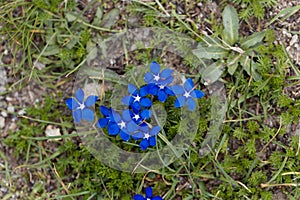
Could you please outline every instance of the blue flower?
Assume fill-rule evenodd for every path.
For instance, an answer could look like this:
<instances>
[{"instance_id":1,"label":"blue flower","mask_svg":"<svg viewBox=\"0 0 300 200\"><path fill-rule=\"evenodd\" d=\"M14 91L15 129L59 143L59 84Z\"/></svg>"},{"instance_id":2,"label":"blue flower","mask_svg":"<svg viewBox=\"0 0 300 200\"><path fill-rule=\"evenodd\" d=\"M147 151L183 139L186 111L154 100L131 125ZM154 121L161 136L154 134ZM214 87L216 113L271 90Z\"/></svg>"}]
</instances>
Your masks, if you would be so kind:
<instances>
[{"instance_id":1,"label":"blue flower","mask_svg":"<svg viewBox=\"0 0 300 200\"><path fill-rule=\"evenodd\" d=\"M156 145L156 136L159 132L160 130L160 126L155 126L151 129L149 131L149 128L147 124L146 123L142 123L139 127L139 131L138 131L132 135L132 138L136 140L142 139L140 143L140 147L142 150L146 150L150 145L152 147Z\"/></svg>"},{"instance_id":2,"label":"blue flower","mask_svg":"<svg viewBox=\"0 0 300 200\"><path fill-rule=\"evenodd\" d=\"M151 83L149 84L148 85L148 93L152 95L157 96L159 101L161 102L165 102L167 100L168 96L174 96L174 94L170 87L165 84L157 84Z\"/></svg>"},{"instance_id":3,"label":"blue flower","mask_svg":"<svg viewBox=\"0 0 300 200\"><path fill-rule=\"evenodd\" d=\"M72 114L75 123L79 123L82 119L82 118L89 122L92 122L94 119L94 113L91 109L87 108L93 106L96 102L98 98L97 96L92 95L87 97L85 101L84 100L84 91L80 88L76 91L75 96L77 98L68 98L65 102L67 106L71 111L72 109Z\"/></svg>"},{"instance_id":4,"label":"blue flower","mask_svg":"<svg viewBox=\"0 0 300 200\"><path fill-rule=\"evenodd\" d=\"M152 114L151 110L145 109L139 111L135 110L133 110L131 111L130 109L130 114L132 119L136 124L140 124L143 120L146 120L151 118Z\"/></svg>"},{"instance_id":5,"label":"blue flower","mask_svg":"<svg viewBox=\"0 0 300 200\"><path fill-rule=\"evenodd\" d=\"M193 111L196 107L196 103L194 99L196 98L200 98L204 96L204 93L200 90L195 90L194 88L194 84L191 78L188 78L184 84L184 86L176 85L172 86L172 90L177 97L176 102L175 100L174 106L178 108L181 107L183 107L186 103L189 109L189 110Z\"/></svg>"},{"instance_id":6,"label":"blue flower","mask_svg":"<svg viewBox=\"0 0 300 200\"><path fill-rule=\"evenodd\" d=\"M158 196L153 197L152 189L153 188L149 187L148 188L147 187L145 191L146 193L146 197L142 196L144 195L137 194L133 196L133 199L136 200L163 200L162 197Z\"/></svg>"},{"instance_id":7,"label":"blue flower","mask_svg":"<svg viewBox=\"0 0 300 200\"><path fill-rule=\"evenodd\" d=\"M172 90L167 86L173 82L174 77L172 76L173 70L167 68L160 71L160 66L157 62L152 62L150 65L150 71L152 72L147 72L144 77L144 81L147 83L148 89L148 93L152 95L157 96L159 101L161 102L165 102L166 101L168 96L172 96L174 95L172 91Z\"/></svg>"},{"instance_id":8,"label":"blue flower","mask_svg":"<svg viewBox=\"0 0 300 200\"><path fill-rule=\"evenodd\" d=\"M127 142L130 138L131 133L132 134L139 129L138 125L132 120L129 110L123 110L122 112L122 116L114 110L112 109L108 109L108 108L104 106L100 106L100 111L104 116L105 117L98 120L97 127L102 128L103 128L107 127L109 135L113 135L114 136L119 134L121 139Z\"/></svg>"},{"instance_id":9,"label":"blue flower","mask_svg":"<svg viewBox=\"0 0 300 200\"><path fill-rule=\"evenodd\" d=\"M172 82L173 81L173 77L171 76L173 72L173 70L167 68L160 71L160 65L154 61L150 64L150 71L152 72L147 72L144 77L144 81L149 84L150 83L161 84L165 81L168 80Z\"/></svg>"},{"instance_id":10,"label":"blue flower","mask_svg":"<svg viewBox=\"0 0 300 200\"><path fill-rule=\"evenodd\" d=\"M151 107L152 103L152 101L148 98L146 96L148 93L148 89L146 85L142 87L138 90L134 85L130 84L128 86L128 92L131 94L128 96L126 96L122 98L122 103L130 107L135 111L138 111L142 109Z\"/></svg>"}]
</instances>

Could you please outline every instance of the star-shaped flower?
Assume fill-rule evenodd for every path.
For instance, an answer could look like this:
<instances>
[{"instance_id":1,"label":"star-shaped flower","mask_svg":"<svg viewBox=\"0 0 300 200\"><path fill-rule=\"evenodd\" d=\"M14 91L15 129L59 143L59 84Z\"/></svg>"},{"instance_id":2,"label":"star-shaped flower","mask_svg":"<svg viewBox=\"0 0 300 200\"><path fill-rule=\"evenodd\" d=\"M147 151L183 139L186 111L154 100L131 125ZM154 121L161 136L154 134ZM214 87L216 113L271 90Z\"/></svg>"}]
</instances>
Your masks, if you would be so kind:
<instances>
[{"instance_id":1,"label":"star-shaped flower","mask_svg":"<svg viewBox=\"0 0 300 200\"><path fill-rule=\"evenodd\" d=\"M188 78L184 84L184 86L176 85L172 86L172 90L177 97L176 102L175 100L174 106L178 108L181 107L183 107L186 103L189 109L189 110L193 111L196 107L196 103L194 99L200 98L204 96L204 94L201 90L197 90L194 88L194 84L191 78Z\"/></svg>"},{"instance_id":2,"label":"star-shaped flower","mask_svg":"<svg viewBox=\"0 0 300 200\"><path fill-rule=\"evenodd\" d=\"M164 69L161 72L160 70L160 66L157 62L153 61L150 65L150 72L147 72L144 77L144 81L149 84L150 83L160 84L166 80L168 79L172 79L171 81L172 83L173 77L171 76L174 71L168 68Z\"/></svg>"},{"instance_id":3,"label":"star-shaped flower","mask_svg":"<svg viewBox=\"0 0 300 200\"><path fill-rule=\"evenodd\" d=\"M133 198L135 200L163 200L162 197L158 196L154 196L153 198L153 194L152 189L153 188L149 187L148 188L147 187L145 191L146 193L146 197L142 196L144 195L138 194L134 195Z\"/></svg>"},{"instance_id":4,"label":"star-shaped flower","mask_svg":"<svg viewBox=\"0 0 300 200\"><path fill-rule=\"evenodd\" d=\"M174 77L172 76L173 70L167 68L160 71L160 66L157 62L152 62L150 65L150 71L152 72L147 72L144 77L144 81L147 83L148 89L148 93L152 95L157 96L159 101L161 102L165 102L166 101L168 96L172 96L174 95L172 91L169 87L169 86L173 81Z\"/></svg>"},{"instance_id":5,"label":"star-shaped flower","mask_svg":"<svg viewBox=\"0 0 300 200\"><path fill-rule=\"evenodd\" d=\"M72 114L75 123L79 123L82 119L84 119L89 122L92 122L94 119L94 113L89 107L93 106L96 102L98 98L97 96L91 95L87 97L85 101L84 100L84 91L80 88L76 91L75 96L75 98L69 98L65 101L67 106L71 111L72 109Z\"/></svg>"},{"instance_id":6,"label":"star-shaped flower","mask_svg":"<svg viewBox=\"0 0 300 200\"><path fill-rule=\"evenodd\" d=\"M145 123L141 123L139 127L139 131L138 131L132 135L132 138L136 140L142 139L140 143L140 147L142 150L146 150L150 145L152 147L156 145L156 136L159 132L160 130L160 126L155 126L151 129L149 131L149 128L147 124Z\"/></svg>"},{"instance_id":7,"label":"star-shaped flower","mask_svg":"<svg viewBox=\"0 0 300 200\"><path fill-rule=\"evenodd\" d=\"M148 94L148 90L147 86L144 86L139 89L137 89L134 85L130 84L128 86L128 92L131 94L128 96L126 96L122 98L122 102L123 104L128 106L134 110L134 111L138 111L142 109L151 107L152 103L152 101L148 98L145 96Z\"/></svg>"}]
</instances>

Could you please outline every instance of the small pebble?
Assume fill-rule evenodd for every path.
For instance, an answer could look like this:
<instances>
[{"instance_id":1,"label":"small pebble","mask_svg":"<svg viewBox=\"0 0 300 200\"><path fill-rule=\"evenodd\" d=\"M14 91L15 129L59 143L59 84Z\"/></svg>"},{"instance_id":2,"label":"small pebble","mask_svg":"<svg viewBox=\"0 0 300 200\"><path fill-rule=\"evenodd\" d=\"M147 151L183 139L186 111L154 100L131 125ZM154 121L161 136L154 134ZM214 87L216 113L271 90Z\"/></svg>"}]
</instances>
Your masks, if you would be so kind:
<instances>
[{"instance_id":1,"label":"small pebble","mask_svg":"<svg viewBox=\"0 0 300 200\"><path fill-rule=\"evenodd\" d=\"M2 111L1 114L3 117L7 117L9 115L4 111Z\"/></svg>"},{"instance_id":2,"label":"small pebble","mask_svg":"<svg viewBox=\"0 0 300 200\"><path fill-rule=\"evenodd\" d=\"M15 108L11 105L10 104L7 108L7 111L10 113L14 113L15 112Z\"/></svg>"},{"instance_id":3,"label":"small pebble","mask_svg":"<svg viewBox=\"0 0 300 200\"><path fill-rule=\"evenodd\" d=\"M22 109L18 111L18 115L24 115L26 113L25 109Z\"/></svg>"},{"instance_id":4,"label":"small pebble","mask_svg":"<svg viewBox=\"0 0 300 200\"><path fill-rule=\"evenodd\" d=\"M296 43L298 39L298 35L296 33L292 38L289 44L291 46L292 46Z\"/></svg>"},{"instance_id":5,"label":"small pebble","mask_svg":"<svg viewBox=\"0 0 300 200\"><path fill-rule=\"evenodd\" d=\"M7 96L6 99L6 101L12 101L13 99L11 97Z\"/></svg>"},{"instance_id":6,"label":"small pebble","mask_svg":"<svg viewBox=\"0 0 300 200\"><path fill-rule=\"evenodd\" d=\"M13 124L12 122L8 128L9 130L14 131L17 129L17 124L13 122Z\"/></svg>"},{"instance_id":7,"label":"small pebble","mask_svg":"<svg viewBox=\"0 0 300 200\"><path fill-rule=\"evenodd\" d=\"M5 118L0 116L0 127L1 129L5 127Z\"/></svg>"}]
</instances>

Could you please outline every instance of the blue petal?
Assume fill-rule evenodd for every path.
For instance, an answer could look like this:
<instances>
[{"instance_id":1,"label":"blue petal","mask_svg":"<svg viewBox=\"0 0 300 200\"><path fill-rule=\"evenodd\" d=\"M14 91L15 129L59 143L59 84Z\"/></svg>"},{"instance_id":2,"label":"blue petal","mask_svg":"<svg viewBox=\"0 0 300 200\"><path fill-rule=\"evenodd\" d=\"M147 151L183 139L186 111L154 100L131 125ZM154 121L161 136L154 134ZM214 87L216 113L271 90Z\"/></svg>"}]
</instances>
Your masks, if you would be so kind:
<instances>
[{"instance_id":1,"label":"blue petal","mask_svg":"<svg viewBox=\"0 0 300 200\"><path fill-rule=\"evenodd\" d=\"M154 78L153 74L149 72L147 72L144 77L144 81L147 83L149 83L153 82L153 78Z\"/></svg>"},{"instance_id":2,"label":"blue petal","mask_svg":"<svg viewBox=\"0 0 300 200\"><path fill-rule=\"evenodd\" d=\"M154 198L153 196L151 200L163 200L162 197L158 196L155 196Z\"/></svg>"},{"instance_id":3,"label":"blue petal","mask_svg":"<svg viewBox=\"0 0 300 200\"><path fill-rule=\"evenodd\" d=\"M142 150L146 150L149 146L148 140L147 139L143 139L140 143L140 147Z\"/></svg>"},{"instance_id":4,"label":"blue petal","mask_svg":"<svg viewBox=\"0 0 300 200\"><path fill-rule=\"evenodd\" d=\"M137 90L137 88L132 84L128 84L128 91L130 94L134 94Z\"/></svg>"},{"instance_id":5,"label":"blue petal","mask_svg":"<svg viewBox=\"0 0 300 200\"><path fill-rule=\"evenodd\" d=\"M88 96L85 102L85 104L88 108L89 107L95 104L98 99L98 97L93 95L89 96Z\"/></svg>"},{"instance_id":6,"label":"blue petal","mask_svg":"<svg viewBox=\"0 0 300 200\"><path fill-rule=\"evenodd\" d=\"M144 133L140 132L136 132L138 133L134 133L132 136L133 139L136 140L142 139L144 137Z\"/></svg>"},{"instance_id":7,"label":"blue petal","mask_svg":"<svg viewBox=\"0 0 300 200\"><path fill-rule=\"evenodd\" d=\"M170 96L174 96L175 95L171 89L167 86L164 88L165 93Z\"/></svg>"},{"instance_id":8,"label":"blue petal","mask_svg":"<svg viewBox=\"0 0 300 200\"><path fill-rule=\"evenodd\" d=\"M152 95L157 95L158 89L159 89L157 85L155 84L148 84L148 93Z\"/></svg>"},{"instance_id":9,"label":"blue petal","mask_svg":"<svg viewBox=\"0 0 300 200\"><path fill-rule=\"evenodd\" d=\"M191 78L188 78L184 84L184 89L187 91L189 91L193 89L194 85L194 84Z\"/></svg>"},{"instance_id":10,"label":"blue petal","mask_svg":"<svg viewBox=\"0 0 300 200\"><path fill-rule=\"evenodd\" d=\"M67 106L70 110L73 110L79 107L79 105L77 101L73 98L68 98L65 102Z\"/></svg>"},{"instance_id":11,"label":"blue petal","mask_svg":"<svg viewBox=\"0 0 300 200\"><path fill-rule=\"evenodd\" d=\"M159 82L159 84L166 85L168 85L172 83L174 79L175 78L171 76L166 79Z\"/></svg>"},{"instance_id":12,"label":"blue petal","mask_svg":"<svg viewBox=\"0 0 300 200\"><path fill-rule=\"evenodd\" d=\"M142 98L140 104L145 107L150 107L152 104L151 100L148 98Z\"/></svg>"},{"instance_id":13,"label":"blue petal","mask_svg":"<svg viewBox=\"0 0 300 200\"><path fill-rule=\"evenodd\" d=\"M191 111L195 110L196 106L196 102L191 98L188 98L187 101L187 105L190 111L191 109Z\"/></svg>"},{"instance_id":14,"label":"blue petal","mask_svg":"<svg viewBox=\"0 0 300 200\"><path fill-rule=\"evenodd\" d=\"M117 135L118 134L120 130L118 125L115 123L109 123L108 127L108 131L109 135Z\"/></svg>"},{"instance_id":15,"label":"blue petal","mask_svg":"<svg viewBox=\"0 0 300 200\"><path fill-rule=\"evenodd\" d=\"M157 126L153 127L150 131L150 135L153 136L157 135L160 131L160 126Z\"/></svg>"},{"instance_id":16,"label":"blue petal","mask_svg":"<svg viewBox=\"0 0 300 200\"><path fill-rule=\"evenodd\" d=\"M118 123L121 121L121 117L117 112L113 110L112 113L111 120Z\"/></svg>"},{"instance_id":17,"label":"blue petal","mask_svg":"<svg viewBox=\"0 0 300 200\"><path fill-rule=\"evenodd\" d=\"M128 141L130 139L130 135L122 131L120 131L120 138L124 141Z\"/></svg>"},{"instance_id":18,"label":"blue petal","mask_svg":"<svg viewBox=\"0 0 300 200\"><path fill-rule=\"evenodd\" d=\"M75 96L77 99L79 103L83 104L84 96L84 92L80 87L76 92Z\"/></svg>"},{"instance_id":19,"label":"blue petal","mask_svg":"<svg viewBox=\"0 0 300 200\"><path fill-rule=\"evenodd\" d=\"M126 122L131 121L131 114L129 110L130 109L127 109L122 111L122 116L123 118Z\"/></svg>"},{"instance_id":20,"label":"blue petal","mask_svg":"<svg viewBox=\"0 0 300 200\"><path fill-rule=\"evenodd\" d=\"M147 124L146 123L142 123L141 125L140 123L139 129L144 132L148 132L149 128Z\"/></svg>"},{"instance_id":21,"label":"blue petal","mask_svg":"<svg viewBox=\"0 0 300 200\"><path fill-rule=\"evenodd\" d=\"M131 133L136 131L140 128L139 127L134 121L131 121L127 123L127 129L129 133Z\"/></svg>"},{"instance_id":22,"label":"blue petal","mask_svg":"<svg viewBox=\"0 0 300 200\"><path fill-rule=\"evenodd\" d=\"M84 108L82 112L82 116L86 121L91 122L94 120L94 113L91 109L85 108Z\"/></svg>"},{"instance_id":23,"label":"blue petal","mask_svg":"<svg viewBox=\"0 0 300 200\"><path fill-rule=\"evenodd\" d=\"M134 112L138 112L141 108L140 104L138 102L134 102L136 103L131 104L131 106L134 111Z\"/></svg>"},{"instance_id":24,"label":"blue petal","mask_svg":"<svg viewBox=\"0 0 300 200\"><path fill-rule=\"evenodd\" d=\"M74 121L75 123L79 123L82 119L82 113L80 109L77 109L72 112L72 117L73 115Z\"/></svg>"},{"instance_id":25,"label":"blue petal","mask_svg":"<svg viewBox=\"0 0 300 200\"><path fill-rule=\"evenodd\" d=\"M109 121L107 118L102 118L98 120L97 127L102 128L106 127Z\"/></svg>"},{"instance_id":26,"label":"blue petal","mask_svg":"<svg viewBox=\"0 0 300 200\"><path fill-rule=\"evenodd\" d=\"M147 187L145 191L146 195L146 198L151 198L152 196L152 188L151 187Z\"/></svg>"},{"instance_id":27,"label":"blue petal","mask_svg":"<svg viewBox=\"0 0 300 200\"><path fill-rule=\"evenodd\" d=\"M149 110L142 110L140 114L140 117L143 119L148 119L152 116L152 112Z\"/></svg>"},{"instance_id":28,"label":"blue petal","mask_svg":"<svg viewBox=\"0 0 300 200\"><path fill-rule=\"evenodd\" d=\"M122 98L122 103L125 105L129 106L130 105L132 101L132 97L130 96L126 96Z\"/></svg>"},{"instance_id":29,"label":"blue petal","mask_svg":"<svg viewBox=\"0 0 300 200\"><path fill-rule=\"evenodd\" d=\"M174 104L174 106L178 108L184 106L185 102L186 102L186 98L183 96L178 96Z\"/></svg>"},{"instance_id":30,"label":"blue petal","mask_svg":"<svg viewBox=\"0 0 300 200\"><path fill-rule=\"evenodd\" d=\"M100 111L103 115L107 117L108 116L109 116L111 112L110 111L107 107L101 105L100 107Z\"/></svg>"},{"instance_id":31,"label":"blue petal","mask_svg":"<svg viewBox=\"0 0 300 200\"><path fill-rule=\"evenodd\" d=\"M201 90L195 90L191 92L191 96L194 98L201 98L205 95L204 94Z\"/></svg>"},{"instance_id":32,"label":"blue petal","mask_svg":"<svg viewBox=\"0 0 300 200\"><path fill-rule=\"evenodd\" d=\"M156 145L156 137L154 136L152 137L150 137L148 143L149 141L149 145L153 147L154 146Z\"/></svg>"},{"instance_id":33,"label":"blue petal","mask_svg":"<svg viewBox=\"0 0 300 200\"><path fill-rule=\"evenodd\" d=\"M147 95L148 93L148 85L143 85L145 86L140 87L140 96L143 97Z\"/></svg>"},{"instance_id":34,"label":"blue petal","mask_svg":"<svg viewBox=\"0 0 300 200\"><path fill-rule=\"evenodd\" d=\"M165 92L162 90L160 90L157 95L158 96L158 100L161 102L165 102L167 100L167 96Z\"/></svg>"},{"instance_id":35,"label":"blue petal","mask_svg":"<svg viewBox=\"0 0 300 200\"><path fill-rule=\"evenodd\" d=\"M145 199L142 195L138 194L136 195L134 195L133 198L135 200L145 200Z\"/></svg>"},{"instance_id":36,"label":"blue petal","mask_svg":"<svg viewBox=\"0 0 300 200\"><path fill-rule=\"evenodd\" d=\"M154 74L156 75L159 74L160 70L160 66L157 62L153 61L150 65L150 71Z\"/></svg>"},{"instance_id":37,"label":"blue petal","mask_svg":"<svg viewBox=\"0 0 300 200\"><path fill-rule=\"evenodd\" d=\"M160 74L161 77L166 79L167 78L171 76L173 72L174 71L168 68L167 68L163 70L162 71Z\"/></svg>"},{"instance_id":38,"label":"blue petal","mask_svg":"<svg viewBox=\"0 0 300 200\"><path fill-rule=\"evenodd\" d=\"M173 85L171 88L172 92L176 95L180 94L184 94L184 90L182 86L178 85Z\"/></svg>"}]
</instances>

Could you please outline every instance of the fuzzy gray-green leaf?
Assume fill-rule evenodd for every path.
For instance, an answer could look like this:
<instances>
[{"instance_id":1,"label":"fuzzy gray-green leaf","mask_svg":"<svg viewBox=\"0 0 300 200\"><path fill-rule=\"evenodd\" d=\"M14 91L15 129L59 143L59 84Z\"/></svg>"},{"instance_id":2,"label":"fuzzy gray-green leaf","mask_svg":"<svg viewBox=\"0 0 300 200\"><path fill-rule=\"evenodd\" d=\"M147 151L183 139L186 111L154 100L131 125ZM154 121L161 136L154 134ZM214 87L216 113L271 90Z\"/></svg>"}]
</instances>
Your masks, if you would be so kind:
<instances>
[{"instance_id":1,"label":"fuzzy gray-green leaf","mask_svg":"<svg viewBox=\"0 0 300 200\"><path fill-rule=\"evenodd\" d=\"M261 42L262 42L263 38L264 38L265 34L264 32L257 32L245 38L241 41L241 46L244 50L249 49L249 48L254 46Z\"/></svg>"},{"instance_id":2,"label":"fuzzy gray-green leaf","mask_svg":"<svg viewBox=\"0 0 300 200\"><path fill-rule=\"evenodd\" d=\"M204 83L211 84L218 80L221 76L223 73L224 67L223 63L219 62L217 62L210 65L201 72L202 79Z\"/></svg>"},{"instance_id":3,"label":"fuzzy gray-green leaf","mask_svg":"<svg viewBox=\"0 0 300 200\"><path fill-rule=\"evenodd\" d=\"M247 56L242 56L240 59L241 65L242 63L243 68L247 73L249 76L253 76L253 79L256 81L262 80L260 79L262 78L260 74L256 71L258 67L253 60L252 60Z\"/></svg>"},{"instance_id":4,"label":"fuzzy gray-green leaf","mask_svg":"<svg viewBox=\"0 0 300 200\"><path fill-rule=\"evenodd\" d=\"M213 46L214 47L201 47L197 49L193 50L193 52L197 57L201 59L202 58L210 59L214 58L215 59L222 58L226 56L228 52L222 48Z\"/></svg>"},{"instance_id":5,"label":"fuzzy gray-green leaf","mask_svg":"<svg viewBox=\"0 0 300 200\"><path fill-rule=\"evenodd\" d=\"M105 28L110 28L115 24L118 19L119 13L120 15L120 10L116 8L113 9L105 15L104 16L102 20L101 26Z\"/></svg>"},{"instance_id":6,"label":"fuzzy gray-green leaf","mask_svg":"<svg viewBox=\"0 0 300 200\"><path fill-rule=\"evenodd\" d=\"M238 16L237 12L235 8L229 5L227 5L222 13L223 23L224 27L223 36L222 38L228 43L231 45L233 45L238 39L238 33L239 25Z\"/></svg>"}]
</instances>

